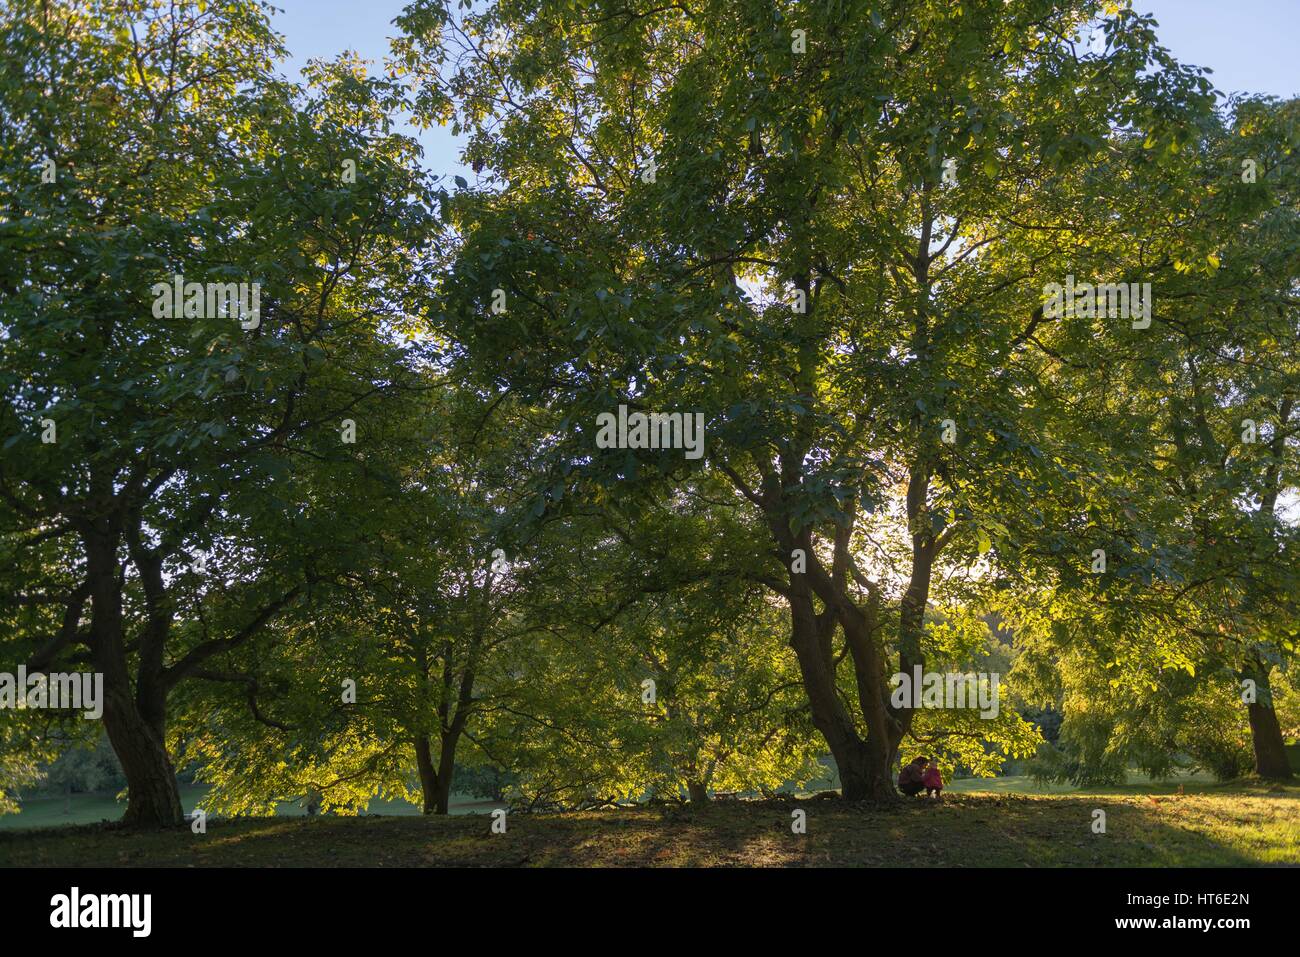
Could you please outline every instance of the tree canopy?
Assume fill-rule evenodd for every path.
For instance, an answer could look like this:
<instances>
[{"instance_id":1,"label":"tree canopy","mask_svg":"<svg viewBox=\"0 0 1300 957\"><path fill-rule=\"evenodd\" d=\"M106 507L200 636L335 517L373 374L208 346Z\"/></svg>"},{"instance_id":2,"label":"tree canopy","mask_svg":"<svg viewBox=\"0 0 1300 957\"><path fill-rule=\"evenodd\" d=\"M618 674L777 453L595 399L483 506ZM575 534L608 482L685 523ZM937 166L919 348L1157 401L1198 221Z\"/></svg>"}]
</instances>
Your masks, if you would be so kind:
<instances>
[{"instance_id":1,"label":"tree canopy","mask_svg":"<svg viewBox=\"0 0 1300 957\"><path fill-rule=\"evenodd\" d=\"M1159 42L1155 21L1122 3L1033 0L670 4L412 0L383 68L346 53L289 82L276 72L285 52L262 3L18 3L0 15L0 666L43 674L89 670L103 676L103 728L127 780L127 823L157 827L181 821L177 767L210 785L209 809L244 814L300 797L345 814L394 796L445 814L457 779L482 775L519 807L577 807L805 787L832 769L845 799L890 799L901 755L934 754L948 771L987 775L1042 748L1041 707L1064 716L1052 772L1079 780L1111 780L1128 766L1290 776L1284 741L1295 734L1300 459L1300 106L1261 97L1222 98L1201 68L1180 63ZM95 741L99 726L63 711L0 714L0 807L62 752ZM478 181L441 177L398 123L450 124ZM921 674L971 679L981 705L900 691Z\"/></svg>"}]
</instances>

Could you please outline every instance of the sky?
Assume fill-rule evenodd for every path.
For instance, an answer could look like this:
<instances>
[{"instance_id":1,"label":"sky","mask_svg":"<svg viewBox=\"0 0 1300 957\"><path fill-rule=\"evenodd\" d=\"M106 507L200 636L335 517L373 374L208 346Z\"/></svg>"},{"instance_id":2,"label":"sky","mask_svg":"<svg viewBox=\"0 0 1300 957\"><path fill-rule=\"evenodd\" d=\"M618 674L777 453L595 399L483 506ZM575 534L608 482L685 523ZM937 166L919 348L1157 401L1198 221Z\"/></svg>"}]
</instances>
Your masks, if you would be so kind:
<instances>
[{"instance_id":1,"label":"sky","mask_svg":"<svg viewBox=\"0 0 1300 957\"><path fill-rule=\"evenodd\" d=\"M1222 92L1254 92L1286 97L1300 94L1300 66L1293 48L1300 19L1300 0L1136 0L1134 8L1154 15L1159 22L1159 39L1182 62L1212 68L1211 80ZM292 57L283 67L291 78L308 58L330 58L345 49L353 49L365 58L380 61L388 49L388 38L397 31L391 24L409 0L271 0L279 11L273 18L274 27L284 35ZM436 127L417 136L424 147L426 167L440 174L473 176L459 164L459 146L448 130Z\"/></svg>"}]
</instances>

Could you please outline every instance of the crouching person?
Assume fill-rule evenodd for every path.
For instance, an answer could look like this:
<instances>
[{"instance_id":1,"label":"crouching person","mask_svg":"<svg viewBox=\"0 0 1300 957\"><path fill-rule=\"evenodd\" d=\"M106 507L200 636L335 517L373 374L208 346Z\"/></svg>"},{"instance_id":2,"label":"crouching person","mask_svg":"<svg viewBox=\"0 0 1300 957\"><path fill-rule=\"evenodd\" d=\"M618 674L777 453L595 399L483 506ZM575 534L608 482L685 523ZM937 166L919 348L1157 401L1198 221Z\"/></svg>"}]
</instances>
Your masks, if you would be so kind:
<instances>
[{"instance_id":1,"label":"crouching person","mask_svg":"<svg viewBox=\"0 0 1300 957\"><path fill-rule=\"evenodd\" d=\"M923 778L926 767L929 761L928 757L923 756L916 758L901 770L898 779L898 788L901 793L908 796L917 796L925 786Z\"/></svg>"},{"instance_id":2,"label":"crouching person","mask_svg":"<svg viewBox=\"0 0 1300 957\"><path fill-rule=\"evenodd\" d=\"M941 799L941 793L943 786L943 782L937 759L930 761L922 776L922 782L926 790L927 797L932 797L937 800Z\"/></svg>"}]
</instances>

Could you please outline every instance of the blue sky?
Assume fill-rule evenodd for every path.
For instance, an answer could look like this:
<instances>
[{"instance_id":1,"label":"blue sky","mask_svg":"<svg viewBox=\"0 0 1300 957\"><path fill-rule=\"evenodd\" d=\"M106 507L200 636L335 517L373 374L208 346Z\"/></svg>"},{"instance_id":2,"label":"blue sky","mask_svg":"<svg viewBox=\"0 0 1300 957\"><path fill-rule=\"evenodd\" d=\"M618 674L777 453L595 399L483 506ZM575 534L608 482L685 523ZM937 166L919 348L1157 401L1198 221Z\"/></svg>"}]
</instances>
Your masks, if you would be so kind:
<instances>
[{"instance_id":1,"label":"blue sky","mask_svg":"<svg viewBox=\"0 0 1300 957\"><path fill-rule=\"evenodd\" d=\"M1161 41L1183 62L1212 68L1214 85L1225 92L1242 91L1267 93L1282 97L1300 94L1300 66L1294 46L1300 23L1300 0L1137 0L1133 7L1157 16ZM282 11L272 19L276 29L284 35L292 57L285 69L292 75L309 57L330 57L349 47L369 59L380 60L388 49L387 38L396 31L391 22L407 3L403 0L271 0ZM419 136L426 153L426 165L435 172L466 174L457 161L459 146L446 130L436 128Z\"/></svg>"}]
</instances>

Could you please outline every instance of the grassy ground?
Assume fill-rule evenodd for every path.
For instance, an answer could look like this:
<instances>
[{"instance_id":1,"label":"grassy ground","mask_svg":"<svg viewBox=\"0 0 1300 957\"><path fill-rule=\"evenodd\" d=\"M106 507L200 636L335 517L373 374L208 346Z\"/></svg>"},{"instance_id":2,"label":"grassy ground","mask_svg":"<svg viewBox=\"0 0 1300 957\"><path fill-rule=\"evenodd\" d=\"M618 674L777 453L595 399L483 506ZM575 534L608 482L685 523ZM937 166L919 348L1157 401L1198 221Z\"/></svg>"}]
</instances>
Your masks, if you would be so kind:
<instances>
[{"instance_id":1,"label":"grassy ground","mask_svg":"<svg viewBox=\"0 0 1300 957\"><path fill-rule=\"evenodd\" d=\"M0 832L7 830L24 830L87 824L100 824L120 820L125 810L125 801L120 801L111 793L73 794L69 800L64 797L46 797L30 799L24 802L18 814L0 815ZM403 801L385 801L376 799L369 804L368 813L387 816L419 816L421 808ZM452 795L450 814L488 813L496 804L468 796ZM192 811L207 793L206 785L180 786L182 805L186 812ZM306 815L299 803L283 803L276 808L276 817L301 817Z\"/></svg>"},{"instance_id":2,"label":"grassy ground","mask_svg":"<svg viewBox=\"0 0 1300 957\"><path fill-rule=\"evenodd\" d=\"M110 793L31 798L24 801L20 813L0 816L0 830L58 827L67 825L98 824L120 820L126 803ZM1026 776L1007 776L993 779L961 779L948 783L949 791L962 793L989 792L1004 794L1114 793L1115 789L1096 792L1083 791L1069 784L1039 784ZM1131 773L1127 787L1118 791L1170 793L1183 783L1189 786L1214 783L1209 775L1183 775L1168 781L1154 782L1140 774ZM376 799L369 804L368 813L385 816L420 815L420 808L403 801L383 801ZM452 794L450 814L487 813L498 805L467 795ZM181 785L180 790L183 807L188 812L199 806L208 789L205 785ZM303 808L297 802L286 802L276 808L276 817L304 816ZM838 787L832 779L811 785L810 790L827 790Z\"/></svg>"},{"instance_id":3,"label":"grassy ground","mask_svg":"<svg viewBox=\"0 0 1300 957\"><path fill-rule=\"evenodd\" d=\"M1125 784L1093 788L1081 788L1068 783L1040 783L1028 776L1008 776L993 778L962 778L950 782L945 786L949 792L970 793L1020 794L1047 795L1072 794L1172 794L1180 791L1221 793L1234 787L1221 785L1209 774L1180 772L1168 779L1154 780L1139 772L1129 772Z\"/></svg>"},{"instance_id":4,"label":"grassy ground","mask_svg":"<svg viewBox=\"0 0 1300 957\"><path fill-rule=\"evenodd\" d=\"M568 814L510 816L506 834L491 834L489 818L471 814L439 819L415 816L271 818L210 822L205 836L182 830L161 834L132 834L101 826L0 832L0 865L185 866L1128 866L1300 864L1300 788L1252 784L1223 786L1184 782L1184 793L1134 785L1093 793L1037 794L954 791L938 803L916 798L885 807L848 805L832 794L770 801L718 801L707 807L641 807ZM807 835L791 834L791 812L798 807L807 813ZM1093 809L1106 811L1106 834L1092 833Z\"/></svg>"}]
</instances>

